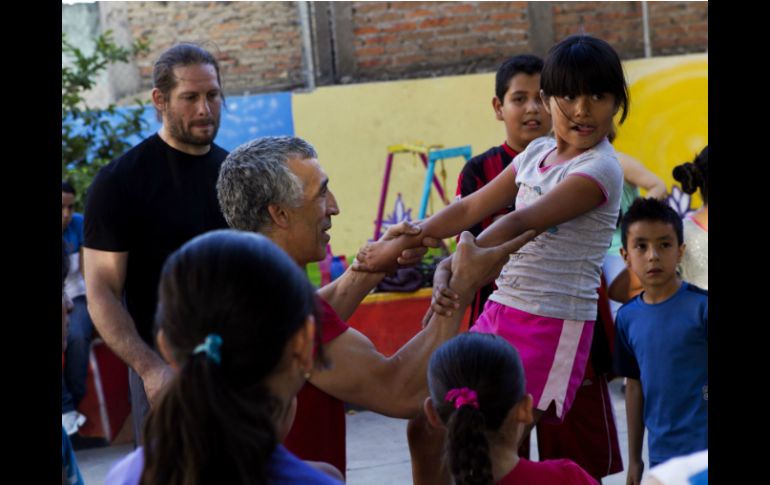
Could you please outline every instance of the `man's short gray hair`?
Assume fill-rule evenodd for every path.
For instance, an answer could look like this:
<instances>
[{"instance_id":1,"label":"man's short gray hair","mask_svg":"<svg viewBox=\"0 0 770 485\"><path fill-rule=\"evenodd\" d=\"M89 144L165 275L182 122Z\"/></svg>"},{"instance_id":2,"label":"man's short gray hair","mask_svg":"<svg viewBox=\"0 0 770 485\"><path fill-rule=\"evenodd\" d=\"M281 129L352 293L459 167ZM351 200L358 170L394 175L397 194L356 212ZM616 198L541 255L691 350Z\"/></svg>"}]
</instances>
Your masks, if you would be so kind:
<instances>
[{"instance_id":1,"label":"man's short gray hair","mask_svg":"<svg viewBox=\"0 0 770 485\"><path fill-rule=\"evenodd\" d=\"M259 138L243 144L231 151L221 166L217 183L217 194L222 213L231 228L255 232L268 232L273 222L267 207L272 204L291 207L298 207L302 204L304 188L301 181L287 166L288 160L295 157L302 159L317 158L317 153L311 144L298 137L281 136Z\"/></svg>"}]
</instances>

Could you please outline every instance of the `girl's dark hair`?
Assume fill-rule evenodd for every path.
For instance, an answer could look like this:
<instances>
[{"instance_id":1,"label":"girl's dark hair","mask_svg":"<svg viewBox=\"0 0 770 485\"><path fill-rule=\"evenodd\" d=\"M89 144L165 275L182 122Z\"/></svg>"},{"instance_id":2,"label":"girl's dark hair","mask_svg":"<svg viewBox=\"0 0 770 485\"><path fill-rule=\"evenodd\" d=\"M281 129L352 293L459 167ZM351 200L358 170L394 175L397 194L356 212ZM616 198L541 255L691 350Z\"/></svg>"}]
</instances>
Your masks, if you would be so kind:
<instances>
[{"instance_id":1,"label":"girl's dark hair","mask_svg":"<svg viewBox=\"0 0 770 485\"><path fill-rule=\"evenodd\" d=\"M431 357L428 372L430 394L437 413L448 429L446 453L454 480L457 485L493 484L492 469L486 432L498 430L512 408L525 394L525 380L523 366L516 349L504 339L495 335L469 332L453 338L439 347ZM444 400L451 389L470 388L478 394L478 409L467 404L456 409L454 403Z\"/></svg>"},{"instance_id":2,"label":"girl's dark hair","mask_svg":"<svg viewBox=\"0 0 770 485\"><path fill-rule=\"evenodd\" d=\"M627 116L629 105L628 91L620 58L616 52L606 41L586 35L573 35L566 38L551 48L545 61L541 77L541 87L547 96L575 96L583 94L592 94L611 93L622 110L621 125Z\"/></svg>"},{"instance_id":3,"label":"girl's dark hair","mask_svg":"<svg viewBox=\"0 0 770 485\"><path fill-rule=\"evenodd\" d=\"M278 442L274 422L284 410L263 383L281 362L287 342L303 325L308 315L317 315L315 292L304 273L286 253L264 236L232 230L217 230L194 238L171 255L163 266L159 288L159 300L155 319L157 328L162 329L174 360L181 368L148 416L145 426L145 464L141 484L204 484L217 483L260 484L267 482L266 465ZM213 332L222 338L219 365L208 358L206 352L192 353Z\"/></svg>"},{"instance_id":4,"label":"girl's dark hair","mask_svg":"<svg viewBox=\"0 0 770 485\"><path fill-rule=\"evenodd\" d=\"M687 162L677 166L673 170L673 175L674 179L680 182L683 191L688 194L692 194L699 188L705 204L708 204L708 145L695 158L692 162Z\"/></svg>"},{"instance_id":5,"label":"girl's dark hair","mask_svg":"<svg viewBox=\"0 0 770 485\"><path fill-rule=\"evenodd\" d=\"M76 195L76 191L74 187L70 182L62 180L62 192L71 194Z\"/></svg>"}]
</instances>

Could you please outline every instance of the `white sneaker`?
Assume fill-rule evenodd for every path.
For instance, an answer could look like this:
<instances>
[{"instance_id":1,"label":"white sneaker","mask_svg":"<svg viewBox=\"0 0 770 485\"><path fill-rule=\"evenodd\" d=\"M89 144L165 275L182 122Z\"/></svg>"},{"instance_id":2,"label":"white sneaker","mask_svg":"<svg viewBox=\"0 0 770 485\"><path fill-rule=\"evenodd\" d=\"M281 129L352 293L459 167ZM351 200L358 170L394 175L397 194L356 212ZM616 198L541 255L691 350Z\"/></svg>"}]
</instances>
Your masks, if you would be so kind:
<instances>
[{"instance_id":1,"label":"white sneaker","mask_svg":"<svg viewBox=\"0 0 770 485\"><path fill-rule=\"evenodd\" d=\"M86 417L80 413L76 411L70 411L62 414L62 426L65 430L68 435L72 435L76 433L81 426L85 423Z\"/></svg>"}]
</instances>

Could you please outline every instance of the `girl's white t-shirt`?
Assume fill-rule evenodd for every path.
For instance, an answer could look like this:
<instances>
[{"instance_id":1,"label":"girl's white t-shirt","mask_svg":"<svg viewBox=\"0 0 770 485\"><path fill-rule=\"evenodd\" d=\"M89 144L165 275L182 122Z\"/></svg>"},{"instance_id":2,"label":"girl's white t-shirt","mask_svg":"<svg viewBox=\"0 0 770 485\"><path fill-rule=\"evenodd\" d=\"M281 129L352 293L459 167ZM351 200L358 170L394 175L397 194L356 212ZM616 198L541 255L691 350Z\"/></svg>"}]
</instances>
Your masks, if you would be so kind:
<instances>
[{"instance_id":1,"label":"girl's white t-shirt","mask_svg":"<svg viewBox=\"0 0 770 485\"><path fill-rule=\"evenodd\" d=\"M496 282L498 288L488 299L536 315L566 320L586 321L596 319L601 266L610 244L618 220L623 179L623 172L612 146L606 139L573 159L543 168L542 164L548 154L557 147L552 137L541 137L531 142L525 150L514 158L508 169L515 170L518 189L515 206L517 210L530 206L568 176L583 176L595 182L604 195L604 200L600 205L576 218L546 230L511 256Z\"/></svg>"}]
</instances>

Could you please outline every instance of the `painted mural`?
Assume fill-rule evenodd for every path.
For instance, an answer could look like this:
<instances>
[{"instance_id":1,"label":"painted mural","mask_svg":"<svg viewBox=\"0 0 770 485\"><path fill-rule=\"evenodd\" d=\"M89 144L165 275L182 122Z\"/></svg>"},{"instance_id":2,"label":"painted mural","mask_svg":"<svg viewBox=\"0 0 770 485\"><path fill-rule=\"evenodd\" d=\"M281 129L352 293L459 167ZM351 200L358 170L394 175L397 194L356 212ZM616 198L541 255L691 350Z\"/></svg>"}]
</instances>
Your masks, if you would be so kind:
<instances>
[{"instance_id":1,"label":"painted mural","mask_svg":"<svg viewBox=\"0 0 770 485\"><path fill-rule=\"evenodd\" d=\"M635 157L664 180L669 188L669 202L681 215L703 204L698 191L692 196L682 193L672 176L672 171L675 166L692 160L708 143L708 59L706 54L699 55L629 61L624 64L630 81L631 114L619 130L614 144L617 149Z\"/></svg>"},{"instance_id":2,"label":"painted mural","mask_svg":"<svg viewBox=\"0 0 770 485\"><path fill-rule=\"evenodd\" d=\"M490 100L494 94L494 73L483 74L320 88L311 93L296 94L294 98L294 120L296 134L309 140L318 150L321 163L330 177L330 185L340 205L341 214L333 220L332 239L335 253L353 254L372 235L376 220L382 180L385 172L388 146L401 143L450 146L471 145L474 155L502 142L504 135L503 125L494 118ZM701 206L700 196L683 194L670 175L674 166L691 160L708 142L708 54L697 54L624 61L631 98L630 114L618 131L615 148L636 158L665 181L670 192L669 203L682 215ZM393 216L416 218L420 206L426 171L418 157L402 155L393 165L384 213ZM463 159L448 160L437 173L446 193L453 195ZM442 208L444 204L433 189L428 206L428 215Z\"/></svg>"}]
</instances>

